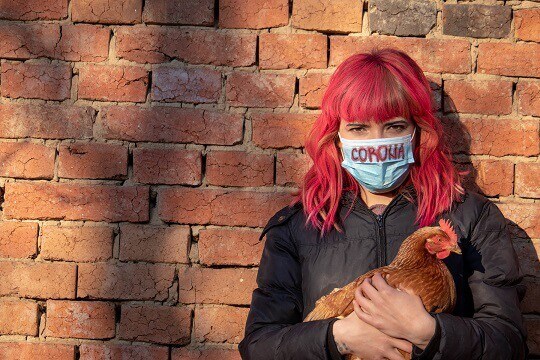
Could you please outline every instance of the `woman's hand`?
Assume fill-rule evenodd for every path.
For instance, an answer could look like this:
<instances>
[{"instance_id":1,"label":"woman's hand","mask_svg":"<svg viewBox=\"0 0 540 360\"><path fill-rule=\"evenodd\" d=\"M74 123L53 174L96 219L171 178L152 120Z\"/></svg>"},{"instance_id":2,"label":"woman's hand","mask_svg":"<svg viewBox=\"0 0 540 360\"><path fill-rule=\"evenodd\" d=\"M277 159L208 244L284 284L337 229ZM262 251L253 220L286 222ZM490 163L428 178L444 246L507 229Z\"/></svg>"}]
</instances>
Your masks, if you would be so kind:
<instances>
[{"instance_id":1,"label":"woman's hand","mask_svg":"<svg viewBox=\"0 0 540 360\"><path fill-rule=\"evenodd\" d=\"M412 293L407 292L407 289L395 289L388 284L378 271L371 279L365 279L355 291L355 310L357 317L386 334L393 337L406 339L420 348L424 349L432 338L435 332L436 321L425 309L420 297Z\"/></svg>"},{"instance_id":2,"label":"woman's hand","mask_svg":"<svg viewBox=\"0 0 540 360\"><path fill-rule=\"evenodd\" d=\"M412 352L412 344L406 340L393 338L383 333L372 326L359 319L354 311L346 317L335 322L333 326L333 335L339 351L342 355L349 354L353 354L362 359L380 359L403 360L403 357L397 349L401 349L407 352ZM359 305L355 305L357 309Z\"/></svg>"}]
</instances>

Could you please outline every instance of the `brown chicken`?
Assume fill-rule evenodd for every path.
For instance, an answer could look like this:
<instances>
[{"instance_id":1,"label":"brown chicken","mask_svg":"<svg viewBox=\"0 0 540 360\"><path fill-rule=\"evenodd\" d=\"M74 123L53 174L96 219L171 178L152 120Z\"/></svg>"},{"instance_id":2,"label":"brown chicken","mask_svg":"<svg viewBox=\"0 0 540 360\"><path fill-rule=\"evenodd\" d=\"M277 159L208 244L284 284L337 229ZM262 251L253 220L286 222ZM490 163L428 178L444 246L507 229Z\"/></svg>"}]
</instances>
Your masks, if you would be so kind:
<instances>
[{"instance_id":1,"label":"brown chicken","mask_svg":"<svg viewBox=\"0 0 540 360\"><path fill-rule=\"evenodd\" d=\"M427 311L436 312L451 312L454 308L456 300L456 291L452 275L442 260L452 253L462 254L457 242L457 235L448 221L441 219L438 227L424 227L419 229L404 240L395 258L389 265L374 269L362 275L342 288L336 288L330 293L320 298L316 303L314 308L303 321L309 321L334 317L343 318L354 311L353 301L356 288L366 279L379 272L389 285L395 288L404 287L420 297ZM406 360L411 358L410 353L399 350ZM349 360L360 359L356 356L351 354L345 357Z\"/></svg>"}]
</instances>

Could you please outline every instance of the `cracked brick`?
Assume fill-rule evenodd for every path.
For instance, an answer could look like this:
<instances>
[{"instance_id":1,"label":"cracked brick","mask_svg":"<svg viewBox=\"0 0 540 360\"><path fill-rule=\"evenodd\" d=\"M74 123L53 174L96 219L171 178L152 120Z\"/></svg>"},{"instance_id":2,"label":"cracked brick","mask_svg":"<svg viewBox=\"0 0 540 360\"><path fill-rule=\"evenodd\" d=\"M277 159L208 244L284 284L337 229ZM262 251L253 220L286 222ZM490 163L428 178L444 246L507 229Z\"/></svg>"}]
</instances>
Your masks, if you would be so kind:
<instances>
[{"instance_id":1,"label":"cracked brick","mask_svg":"<svg viewBox=\"0 0 540 360\"><path fill-rule=\"evenodd\" d=\"M143 108L135 106L111 106L104 108L101 112L101 117L96 120L97 131L103 138L133 141L141 141L175 143L187 143L225 145L233 145L242 141L243 133L243 118L241 114L190 108L184 108L160 106L154 106L150 108Z\"/></svg>"},{"instance_id":2,"label":"cracked brick","mask_svg":"<svg viewBox=\"0 0 540 360\"><path fill-rule=\"evenodd\" d=\"M309 132L314 122L316 121L318 114L284 113L254 113L251 115L253 132L252 135L252 140L255 145L264 148L281 148L292 147L299 148L303 147L307 138Z\"/></svg>"},{"instance_id":3,"label":"cracked brick","mask_svg":"<svg viewBox=\"0 0 540 360\"><path fill-rule=\"evenodd\" d=\"M145 4L143 14L143 20L146 23L161 24L199 25L212 25L214 22L214 0L145 0Z\"/></svg>"},{"instance_id":4,"label":"cracked brick","mask_svg":"<svg viewBox=\"0 0 540 360\"><path fill-rule=\"evenodd\" d=\"M512 18L512 6L475 4L443 4L442 15L443 13L443 34L449 35L478 38L504 38L509 36Z\"/></svg>"},{"instance_id":5,"label":"cracked brick","mask_svg":"<svg viewBox=\"0 0 540 360\"><path fill-rule=\"evenodd\" d=\"M62 144L59 146L58 163L58 176L62 178L111 179L122 179L127 177L128 159L128 150L125 146L116 144L91 142L93 143L78 143Z\"/></svg>"},{"instance_id":6,"label":"cracked brick","mask_svg":"<svg viewBox=\"0 0 540 360\"><path fill-rule=\"evenodd\" d=\"M540 208L534 203L520 203L509 201L502 202L497 202L497 205L505 217L510 220L509 227L514 235L520 238L536 239L540 238ZM536 256L535 264L538 268L538 259Z\"/></svg>"},{"instance_id":7,"label":"cracked brick","mask_svg":"<svg viewBox=\"0 0 540 360\"><path fill-rule=\"evenodd\" d=\"M14 0L10 1L4 1L0 2L0 18L10 20L21 20L25 21L32 20L58 20L66 18L68 14L68 0Z\"/></svg>"},{"instance_id":8,"label":"cracked brick","mask_svg":"<svg viewBox=\"0 0 540 360\"><path fill-rule=\"evenodd\" d=\"M198 249L200 263L207 266L220 265L239 265L243 266L258 265L263 251L264 241L259 241L260 231L251 229L232 229L224 228L209 227L199 230Z\"/></svg>"},{"instance_id":9,"label":"cracked brick","mask_svg":"<svg viewBox=\"0 0 540 360\"><path fill-rule=\"evenodd\" d=\"M273 156L270 154L263 154L247 153L243 151L208 151L206 159L206 174L207 184L222 186L273 186Z\"/></svg>"},{"instance_id":10,"label":"cracked brick","mask_svg":"<svg viewBox=\"0 0 540 360\"><path fill-rule=\"evenodd\" d=\"M382 34L400 36L423 36L428 34L431 29L435 27L437 19L437 6L435 2L429 1L389 0L371 0L369 3L369 17L370 31Z\"/></svg>"},{"instance_id":11,"label":"cracked brick","mask_svg":"<svg viewBox=\"0 0 540 360\"><path fill-rule=\"evenodd\" d=\"M146 96L149 80L148 72L145 68L124 66L98 65L84 65L79 70L79 84L78 95L81 99L109 101L143 102L146 100Z\"/></svg>"},{"instance_id":12,"label":"cracked brick","mask_svg":"<svg viewBox=\"0 0 540 360\"><path fill-rule=\"evenodd\" d=\"M292 12L292 23L293 27L309 30L313 30L339 32L347 33L348 32L362 32L362 24L363 1L353 0L336 0L332 1L316 0L295 0Z\"/></svg>"},{"instance_id":13,"label":"cracked brick","mask_svg":"<svg viewBox=\"0 0 540 360\"><path fill-rule=\"evenodd\" d=\"M61 63L35 63L11 62L3 62L1 68L1 91L3 96L11 98L25 98L49 100L64 100L70 98L72 69L69 64Z\"/></svg>"},{"instance_id":14,"label":"cracked brick","mask_svg":"<svg viewBox=\"0 0 540 360\"><path fill-rule=\"evenodd\" d=\"M69 183L19 182L10 182L6 184L4 208L4 214L5 218L32 219L48 219L81 220L116 222L120 221L143 222L149 219L149 188L142 186L125 186Z\"/></svg>"},{"instance_id":15,"label":"cracked brick","mask_svg":"<svg viewBox=\"0 0 540 360\"><path fill-rule=\"evenodd\" d=\"M540 77L540 44L536 43L507 43L503 42L491 43L484 42L479 44L478 49L477 68L477 72L481 74L490 74L508 76Z\"/></svg>"},{"instance_id":16,"label":"cracked brick","mask_svg":"<svg viewBox=\"0 0 540 360\"><path fill-rule=\"evenodd\" d=\"M156 101L171 102L211 103L215 103L220 99L222 88L222 83L221 72L216 70L205 68L182 68L167 66L162 66L152 71L152 99Z\"/></svg>"},{"instance_id":17,"label":"cracked brick","mask_svg":"<svg viewBox=\"0 0 540 360\"><path fill-rule=\"evenodd\" d=\"M0 349L0 358L5 359L21 359L21 355L26 359L41 359L56 360L71 359L75 358L75 345L55 343L25 342L12 342L4 341Z\"/></svg>"},{"instance_id":18,"label":"cracked brick","mask_svg":"<svg viewBox=\"0 0 540 360\"><path fill-rule=\"evenodd\" d=\"M290 107L293 103L296 79L294 75L284 74L257 73L239 72L234 72L227 76L226 85L226 99L228 104L232 106L265 107Z\"/></svg>"},{"instance_id":19,"label":"cracked brick","mask_svg":"<svg viewBox=\"0 0 540 360\"><path fill-rule=\"evenodd\" d=\"M259 67L262 69L272 69L303 68L307 69L316 68L326 68L327 60L327 36L320 34L286 34L264 33L259 35Z\"/></svg>"},{"instance_id":20,"label":"cracked brick","mask_svg":"<svg viewBox=\"0 0 540 360\"><path fill-rule=\"evenodd\" d=\"M289 10L289 4L288 0L255 0L246 2L241 0L221 0L219 3L219 28L243 28L258 29L284 26L288 24Z\"/></svg>"},{"instance_id":21,"label":"cracked brick","mask_svg":"<svg viewBox=\"0 0 540 360\"><path fill-rule=\"evenodd\" d=\"M0 258L33 258L37 252L37 247L38 223L3 221L2 221L0 224Z\"/></svg>"},{"instance_id":22,"label":"cracked brick","mask_svg":"<svg viewBox=\"0 0 540 360\"><path fill-rule=\"evenodd\" d=\"M133 178L137 183L154 184L171 184L200 185L202 180L202 155L199 150L181 149L140 147L133 149Z\"/></svg>"},{"instance_id":23,"label":"cracked brick","mask_svg":"<svg viewBox=\"0 0 540 360\"><path fill-rule=\"evenodd\" d=\"M518 112L522 115L540 116L540 81L520 79L517 84L516 90L517 94L518 104Z\"/></svg>"},{"instance_id":24,"label":"cracked brick","mask_svg":"<svg viewBox=\"0 0 540 360\"><path fill-rule=\"evenodd\" d=\"M515 38L520 40L527 41L531 41L540 42L540 8L532 8L528 9L519 9L514 12L514 18Z\"/></svg>"},{"instance_id":25,"label":"cracked brick","mask_svg":"<svg viewBox=\"0 0 540 360\"><path fill-rule=\"evenodd\" d=\"M540 177L540 163L532 163L522 162L515 165L516 166L515 193L521 197L540 198L540 184L538 180Z\"/></svg>"},{"instance_id":26,"label":"cracked brick","mask_svg":"<svg viewBox=\"0 0 540 360\"><path fill-rule=\"evenodd\" d=\"M33 179L52 179L54 175L55 148L50 146L25 141L23 142L6 142L0 143L0 163L3 165L0 168L0 176L9 177Z\"/></svg>"},{"instance_id":27,"label":"cracked brick","mask_svg":"<svg viewBox=\"0 0 540 360\"><path fill-rule=\"evenodd\" d=\"M249 66L255 63L256 44L257 38L256 34L248 34L240 32L225 32L210 30L189 30L170 27L154 26L131 26L118 28L116 36L116 53L120 58L141 63L156 63L167 62L175 59L193 64L206 64L222 66Z\"/></svg>"},{"instance_id":28,"label":"cracked brick","mask_svg":"<svg viewBox=\"0 0 540 360\"><path fill-rule=\"evenodd\" d=\"M205 342L238 344L243 339L245 326L249 309L230 306L197 306L195 309L195 318L194 335L197 342L205 343Z\"/></svg>"},{"instance_id":29,"label":"cracked brick","mask_svg":"<svg viewBox=\"0 0 540 360\"><path fill-rule=\"evenodd\" d=\"M506 115L512 113L512 82L505 80L461 80L446 80L444 83L444 108L445 112L454 112L493 115Z\"/></svg>"},{"instance_id":30,"label":"cracked brick","mask_svg":"<svg viewBox=\"0 0 540 360\"><path fill-rule=\"evenodd\" d=\"M299 77L299 105L305 108L321 108L322 98L327 87L332 73L308 72L306 75Z\"/></svg>"},{"instance_id":31,"label":"cracked brick","mask_svg":"<svg viewBox=\"0 0 540 360\"><path fill-rule=\"evenodd\" d=\"M211 347L205 346L207 347L186 347L172 348L171 356L171 360L191 360L210 359L233 360L238 360L239 356L239 353L237 349L232 349L229 347L223 347L219 346Z\"/></svg>"},{"instance_id":32,"label":"cracked brick","mask_svg":"<svg viewBox=\"0 0 540 360\"><path fill-rule=\"evenodd\" d=\"M152 359L159 360L167 360L169 349L165 346L154 346L130 344L108 343L82 343L79 345L80 359L84 360L91 359L119 359L142 360Z\"/></svg>"},{"instance_id":33,"label":"cracked brick","mask_svg":"<svg viewBox=\"0 0 540 360\"><path fill-rule=\"evenodd\" d=\"M17 335L38 336L38 305L36 301L25 299L13 299L5 298L0 300L0 334L5 335Z\"/></svg>"},{"instance_id":34,"label":"cracked brick","mask_svg":"<svg viewBox=\"0 0 540 360\"><path fill-rule=\"evenodd\" d=\"M116 1L110 0L72 0L72 20L78 22L98 23L107 24L132 24L141 22L142 0L120 0Z\"/></svg>"},{"instance_id":35,"label":"cracked brick","mask_svg":"<svg viewBox=\"0 0 540 360\"><path fill-rule=\"evenodd\" d=\"M301 187L303 179L305 175L313 163L311 159L307 154L303 154L279 152L276 161L276 184L283 186L293 186L299 188Z\"/></svg>"}]
</instances>

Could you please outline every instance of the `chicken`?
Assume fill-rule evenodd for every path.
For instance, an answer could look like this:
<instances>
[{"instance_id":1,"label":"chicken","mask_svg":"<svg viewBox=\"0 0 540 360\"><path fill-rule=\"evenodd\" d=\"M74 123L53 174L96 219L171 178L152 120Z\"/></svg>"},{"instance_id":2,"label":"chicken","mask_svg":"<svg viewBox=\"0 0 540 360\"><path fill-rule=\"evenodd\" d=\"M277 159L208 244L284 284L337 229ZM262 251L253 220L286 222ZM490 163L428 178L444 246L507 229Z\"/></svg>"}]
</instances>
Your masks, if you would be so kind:
<instances>
[{"instance_id":1,"label":"chicken","mask_svg":"<svg viewBox=\"0 0 540 360\"><path fill-rule=\"evenodd\" d=\"M353 301L356 288L366 279L379 272L389 285L395 288L404 287L420 297L426 310L432 312L450 312L454 309L456 301L456 291L452 275L442 260L450 255L450 251L461 255L455 231L447 220L441 219L437 227L422 227L406 238L403 242L395 258L389 265L374 269L360 276L350 283L341 288L336 288L331 292L317 300L314 308L306 317L303 322L334 317L343 318L354 311ZM410 353L399 350L405 359L410 359ZM355 360L359 358L351 354L345 357L349 360Z\"/></svg>"}]
</instances>

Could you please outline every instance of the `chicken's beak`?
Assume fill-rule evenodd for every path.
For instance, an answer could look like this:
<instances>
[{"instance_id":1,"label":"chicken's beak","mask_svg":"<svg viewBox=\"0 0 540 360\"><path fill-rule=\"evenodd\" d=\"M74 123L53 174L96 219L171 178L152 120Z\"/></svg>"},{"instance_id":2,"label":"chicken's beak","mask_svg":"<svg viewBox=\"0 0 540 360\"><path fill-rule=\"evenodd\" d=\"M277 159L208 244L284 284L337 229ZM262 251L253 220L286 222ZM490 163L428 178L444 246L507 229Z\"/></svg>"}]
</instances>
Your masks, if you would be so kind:
<instances>
[{"instance_id":1,"label":"chicken's beak","mask_svg":"<svg viewBox=\"0 0 540 360\"><path fill-rule=\"evenodd\" d=\"M448 249L449 250L452 252L456 253L461 255L462 253L460 248L458 244L456 243L454 246Z\"/></svg>"}]
</instances>

